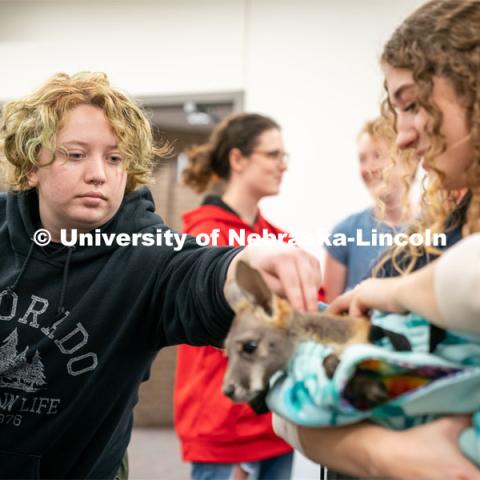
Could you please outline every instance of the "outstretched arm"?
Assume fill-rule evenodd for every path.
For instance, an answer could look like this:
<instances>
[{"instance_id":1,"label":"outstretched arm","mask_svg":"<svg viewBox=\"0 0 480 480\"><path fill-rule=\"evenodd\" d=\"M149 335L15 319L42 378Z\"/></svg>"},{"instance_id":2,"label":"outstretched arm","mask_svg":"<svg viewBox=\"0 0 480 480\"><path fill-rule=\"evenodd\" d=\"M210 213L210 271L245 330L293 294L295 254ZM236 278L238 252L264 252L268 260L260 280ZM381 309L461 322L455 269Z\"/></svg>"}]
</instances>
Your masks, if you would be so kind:
<instances>
[{"instance_id":1,"label":"outstretched arm","mask_svg":"<svg viewBox=\"0 0 480 480\"><path fill-rule=\"evenodd\" d=\"M328 310L334 313L340 313L347 310L351 316L361 316L371 309L376 309L391 312L401 313L411 311L417 313L434 322L439 322L441 317L435 297L434 286L434 274L436 262L411 274L399 277L383 279L369 279L359 284L356 288L333 301Z\"/></svg>"},{"instance_id":2,"label":"outstretched arm","mask_svg":"<svg viewBox=\"0 0 480 480\"><path fill-rule=\"evenodd\" d=\"M336 299L330 307L330 311L337 313L348 310L351 315L358 316L371 309L377 309L393 312L400 312L412 311L426 318L440 327L476 332L480 332L480 303L478 293L480 286L480 234L475 234L463 240L449 250L436 261L414 273L400 277L385 279L369 279L362 283L355 289Z\"/></svg>"},{"instance_id":3,"label":"outstretched arm","mask_svg":"<svg viewBox=\"0 0 480 480\"><path fill-rule=\"evenodd\" d=\"M287 297L296 309L316 311L317 293L321 281L319 263L315 258L300 249L280 242L250 245L242 249L234 249L226 247L199 247L193 237L189 237L181 251L177 253L171 249L161 249L162 256L152 258L151 275L155 278L145 294L150 294L152 301L146 325L148 337L153 341L155 347L183 343L194 345L221 345L229 329L233 313L225 298L224 289L229 280L233 279L237 262L242 259L259 270L272 290Z\"/></svg>"}]
</instances>

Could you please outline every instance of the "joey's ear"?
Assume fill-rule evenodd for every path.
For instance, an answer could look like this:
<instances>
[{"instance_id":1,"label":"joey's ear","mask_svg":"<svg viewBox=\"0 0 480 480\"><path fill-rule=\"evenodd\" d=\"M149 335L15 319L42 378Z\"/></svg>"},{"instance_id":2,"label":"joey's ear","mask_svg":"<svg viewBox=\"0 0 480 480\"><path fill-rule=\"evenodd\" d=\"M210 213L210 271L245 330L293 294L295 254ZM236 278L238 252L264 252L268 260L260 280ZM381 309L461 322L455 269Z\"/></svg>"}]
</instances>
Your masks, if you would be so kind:
<instances>
[{"instance_id":1,"label":"joey's ear","mask_svg":"<svg viewBox=\"0 0 480 480\"><path fill-rule=\"evenodd\" d=\"M259 272L259 271L253 268L247 263L243 261L239 261L236 267L235 277L236 283L246 298L256 306L260 306L270 317L273 313L273 293L268 286Z\"/></svg>"},{"instance_id":2,"label":"joey's ear","mask_svg":"<svg viewBox=\"0 0 480 480\"><path fill-rule=\"evenodd\" d=\"M237 314L242 304L242 300L246 300L245 296L235 281L233 280L226 285L225 292L225 297L231 307Z\"/></svg>"}]
</instances>

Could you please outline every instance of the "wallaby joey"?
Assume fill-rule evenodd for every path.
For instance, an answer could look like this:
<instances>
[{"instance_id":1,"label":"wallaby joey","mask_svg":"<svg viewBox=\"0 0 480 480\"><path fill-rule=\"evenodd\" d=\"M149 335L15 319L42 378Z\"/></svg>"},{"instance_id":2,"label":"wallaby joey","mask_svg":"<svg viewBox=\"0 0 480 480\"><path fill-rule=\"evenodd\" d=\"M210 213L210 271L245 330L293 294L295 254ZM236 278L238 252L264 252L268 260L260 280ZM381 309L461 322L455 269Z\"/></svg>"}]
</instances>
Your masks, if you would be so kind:
<instances>
[{"instance_id":1,"label":"wallaby joey","mask_svg":"<svg viewBox=\"0 0 480 480\"><path fill-rule=\"evenodd\" d=\"M259 272L241 260L237 266L235 280L227 288L227 299L234 310L236 314L225 342L225 348L228 359L228 366L224 377L223 392L235 402L250 402L268 390L268 383L271 376L279 370L285 369L299 342L313 340L332 347L334 353L324 358L323 365L327 374L331 379L339 362L339 354L349 345L356 343L368 343L370 324L368 318L354 318L323 313L304 313L294 310L286 300L275 295L266 284ZM373 406L387 400L388 396L383 384L359 372L347 385L344 392L346 397L356 399Z\"/></svg>"}]
</instances>

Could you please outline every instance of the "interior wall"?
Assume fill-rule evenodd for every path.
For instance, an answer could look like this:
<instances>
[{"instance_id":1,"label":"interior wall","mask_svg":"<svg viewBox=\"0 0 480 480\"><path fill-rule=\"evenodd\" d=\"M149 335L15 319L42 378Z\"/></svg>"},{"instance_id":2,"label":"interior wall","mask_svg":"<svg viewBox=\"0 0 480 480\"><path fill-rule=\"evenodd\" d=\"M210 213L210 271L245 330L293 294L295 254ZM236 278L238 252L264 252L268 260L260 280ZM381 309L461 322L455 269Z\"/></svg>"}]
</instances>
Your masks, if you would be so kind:
<instances>
[{"instance_id":1,"label":"interior wall","mask_svg":"<svg viewBox=\"0 0 480 480\"><path fill-rule=\"evenodd\" d=\"M64 71L71 73L81 70L98 70L107 72L113 83L132 94L143 96L231 90L240 90L243 85L243 63L245 7L243 0L204 0L200 2L191 0L15 0L0 2L0 57L4 66L0 80L0 99L13 98L28 92L55 72Z\"/></svg>"},{"instance_id":2,"label":"interior wall","mask_svg":"<svg viewBox=\"0 0 480 480\"><path fill-rule=\"evenodd\" d=\"M275 223L291 232L316 234L316 242L306 246L315 253L320 254L319 238L346 214L368 205L369 199L357 173L355 149L356 134L365 120L376 115L382 92L382 78L378 63L383 43L402 19L423 0L335 0L170 0L62 0L0 1L0 56L3 68L0 77L0 102L26 94L56 71L101 70L107 72L113 83L136 97L243 91L246 110L263 112L272 116L282 125L287 148L291 154L292 160L280 195L263 202L264 214Z\"/></svg>"},{"instance_id":3,"label":"interior wall","mask_svg":"<svg viewBox=\"0 0 480 480\"><path fill-rule=\"evenodd\" d=\"M291 153L291 164L279 198L264 200L264 209L269 217L280 220L285 227L300 233L314 233L317 240L329 232L335 223L344 216L369 205L370 198L360 179L357 167L356 148L356 137L364 122L378 115L380 101L383 97L383 81L379 61L383 45L404 17L422 2L415 0L404 0L397 2L386 0L291 1L285 0L252 1L248 34L246 82L246 109L267 112L277 118L283 126L287 148ZM318 240L312 247L316 252L319 247Z\"/></svg>"}]
</instances>

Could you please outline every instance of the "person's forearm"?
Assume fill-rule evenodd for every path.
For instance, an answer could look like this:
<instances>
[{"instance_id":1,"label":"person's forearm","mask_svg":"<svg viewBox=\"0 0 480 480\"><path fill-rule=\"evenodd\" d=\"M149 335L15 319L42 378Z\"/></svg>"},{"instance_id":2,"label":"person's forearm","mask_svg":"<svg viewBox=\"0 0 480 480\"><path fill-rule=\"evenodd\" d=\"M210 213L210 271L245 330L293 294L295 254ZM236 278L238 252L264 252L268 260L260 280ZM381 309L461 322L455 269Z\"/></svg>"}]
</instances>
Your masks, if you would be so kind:
<instances>
[{"instance_id":1,"label":"person's forearm","mask_svg":"<svg viewBox=\"0 0 480 480\"><path fill-rule=\"evenodd\" d=\"M423 316L433 323L444 328L463 330L471 332L480 332L480 298L478 294L480 290L480 235L477 234L467 238L450 249L439 259L419 271L398 279L395 295L399 304L407 310Z\"/></svg>"},{"instance_id":2,"label":"person's forearm","mask_svg":"<svg viewBox=\"0 0 480 480\"><path fill-rule=\"evenodd\" d=\"M480 333L480 234L475 234L466 238L450 249L438 260L434 280L434 288L438 306L444 321L444 326L449 328Z\"/></svg>"},{"instance_id":3,"label":"person's forearm","mask_svg":"<svg viewBox=\"0 0 480 480\"><path fill-rule=\"evenodd\" d=\"M370 423L363 423L350 426L330 428L316 428L298 427L298 435L304 454L313 461L327 466L331 469L340 471L359 478L384 478L390 476L389 465L382 452L386 452L391 446L392 452L395 447L394 433L386 429Z\"/></svg>"},{"instance_id":4,"label":"person's forearm","mask_svg":"<svg viewBox=\"0 0 480 480\"><path fill-rule=\"evenodd\" d=\"M315 463L322 464L333 470L340 471L359 478L362 477L369 478L393 476L391 451L395 449L398 439L398 434L374 424L368 422L340 427L303 427L294 424L274 413L273 418L273 428L276 434Z\"/></svg>"},{"instance_id":5,"label":"person's forearm","mask_svg":"<svg viewBox=\"0 0 480 480\"><path fill-rule=\"evenodd\" d=\"M443 480L447 478L480 480L480 472L477 467L467 460L459 449L458 440L459 434L470 425L470 416L445 417L426 424L402 431L392 431L373 424L365 423L342 427L326 428L314 428L300 427L286 421L274 414L273 426L276 433L313 461L324 465L331 469L350 474L357 478L373 478L410 480L414 478L420 480Z\"/></svg>"},{"instance_id":6,"label":"person's forearm","mask_svg":"<svg viewBox=\"0 0 480 480\"><path fill-rule=\"evenodd\" d=\"M410 311L426 318L433 323L444 328L445 322L439 310L434 287L434 279L436 264L435 262L411 274L395 279L395 290L394 295L399 305L407 311Z\"/></svg>"}]
</instances>

